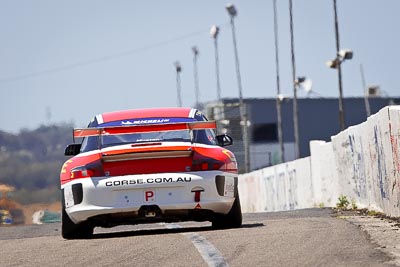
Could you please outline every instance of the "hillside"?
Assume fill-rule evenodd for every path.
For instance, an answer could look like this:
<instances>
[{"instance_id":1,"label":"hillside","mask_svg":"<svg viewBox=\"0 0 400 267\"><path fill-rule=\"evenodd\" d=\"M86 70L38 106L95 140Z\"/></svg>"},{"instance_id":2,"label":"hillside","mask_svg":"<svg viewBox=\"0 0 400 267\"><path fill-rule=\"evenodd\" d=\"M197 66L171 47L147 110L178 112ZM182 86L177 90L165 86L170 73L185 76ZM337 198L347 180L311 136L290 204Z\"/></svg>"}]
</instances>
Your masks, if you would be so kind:
<instances>
[{"instance_id":1,"label":"hillside","mask_svg":"<svg viewBox=\"0 0 400 267\"><path fill-rule=\"evenodd\" d=\"M67 145L72 142L72 131L73 125L67 124L60 124L56 125L44 125L34 130L22 130L17 134L11 134L0 130L0 183L11 185L16 188L14 199L22 204L43 203L51 203L59 200L60 189L59 188L59 174L61 166L66 159L64 155L64 150Z\"/></svg>"}]
</instances>

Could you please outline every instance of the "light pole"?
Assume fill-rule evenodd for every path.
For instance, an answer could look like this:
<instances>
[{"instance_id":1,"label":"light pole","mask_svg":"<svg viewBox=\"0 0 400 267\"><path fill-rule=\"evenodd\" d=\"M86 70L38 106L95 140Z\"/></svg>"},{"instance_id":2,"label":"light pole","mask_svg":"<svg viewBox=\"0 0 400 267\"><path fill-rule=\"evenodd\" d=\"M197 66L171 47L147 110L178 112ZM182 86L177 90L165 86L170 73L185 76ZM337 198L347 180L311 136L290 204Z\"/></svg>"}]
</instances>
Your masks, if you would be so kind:
<instances>
[{"instance_id":1,"label":"light pole","mask_svg":"<svg viewBox=\"0 0 400 267\"><path fill-rule=\"evenodd\" d=\"M368 91L366 85L364 71L363 66L364 65L360 64L360 70L362 85L364 95L364 99L366 112L366 117L368 118L371 114L369 102L368 95Z\"/></svg>"},{"instance_id":2,"label":"light pole","mask_svg":"<svg viewBox=\"0 0 400 267\"><path fill-rule=\"evenodd\" d=\"M294 80L294 84L295 96L297 96L297 92L300 88L304 89L307 93L311 92L311 88L312 84L311 80L310 80L303 76L299 77L298 77ZM297 99L296 102L296 108L294 108L294 118L295 124L294 122L295 130L295 145L297 153L296 152L296 157L300 157L300 146L299 133L298 120L298 116Z\"/></svg>"},{"instance_id":3,"label":"light pole","mask_svg":"<svg viewBox=\"0 0 400 267\"><path fill-rule=\"evenodd\" d=\"M192 47L193 55L194 75L195 93L195 107L199 109L200 108L199 105L199 86L198 73L197 60L199 53L199 51L197 47L195 46Z\"/></svg>"},{"instance_id":4,"label":"light pole","mask_svg":"<svg viewBox=\"0 0 400 267\"><path fill-rule=\"evenodd\" d=\"M289 5L290 25L291 47L291 53L292 71L293 93L293 120L294 130L295 152L295 157L296 159L300 157L299 131L298 122L298 116L297 95L296 74L295 60L294 45L294 37L293 16L293 7L292 0L289 0Z\"/></svg>"},{"instance_id":5,"label":"light pole","mask_svg":"<svg viewBox=\"0 0 400 267\"><path fill-rule=\"evenodd\" d=\"M182 107L181 89L181 83L180 74L182 70L182 68L178 60L174 64L176 71L176 78L177 96L177 103L178 107Z\"/></svg>"},{"instance_id":6,"label":"light pole","mask_svg":"<svg viewBox=\"0 0 400 267\"><path fill-rule=\"evenodd\" d=\"M215 25L214 24L211 28L210 33L211 37L214 39L215 57L215 64L216 76L217 94L217 99L219 103L221 99L220 74L219 76L219 60L218 45L218 41L219 27L218 27Z\"/></svg>"},{"instance_id":7,"label":"light pole","mask_svg":"<svg viewBox=\"0 0 400 267\"><path fill-rule=\"evenodd\" d=\"M230 4L225 7L230 16L230 20L232 32L233 41L235 58L236 66L236 70L238 86L239 94L240 112L241 122L243 123L242 128L243 141L244 151L245 167L245 171L247 174L250 170L250 153L249 149L248 128L247 113L246 108L244 104L242 93L242 86L241 81L239 61L237 45L235 29L234 19L237 15L237 11L234 5Z\"/></svg>"},{"instance_id":8,"label":"light pole","mask_svg":"<svg viewBox=\"0 0 400 267\"><path fill-rule=\"evenodd\" d=\"M337 63L338 76L339 96L339 121L340 129L342 132L345 128L345 114L343 104L343 95L342 78L341 65L341 61L338 65ZM335 23L335 30L336 50L337 54L339 53L340 47L340 43L339 28L338 24L337 5L337 1L333 0L334 15Z\"/></svg>"},{"instance_id":9,"label":"light pole","mask_svg":"<svg viewBox=\"0 0 400 267\"><path fill-rule=\"evenodd\" d=\"M283 163L284 161L284 150L283 135L282 126L281 105L281 100L279 96L281 96L280 85L279 63L279 57L278 32L277 11L276 0L273 0L274 18L274 30L275 48L275 52L276 74L276 86L277 84L276 100L277 120L278 139L280 150L280 162Z\"/></svg>"},{"instance_id":10,"label":"light pole","mask_svg":"<svg viewBox=\"0 0 400 267\"><path fill-rule=\"evenodd\" d=\"M339 123L340 129L342 132L345 128L345 115L343 107L343 101L342 84L342 80L341 65L345 60L349 60L352 59L353 55L353 51L348 49L343 49L339 51L338 51L336 56L337 57L327 62L326 61L326 65L331 68L339 70L338 71L339 95ZM334 0L335 4L337 2Z\"/></svg>"}]
</instances>

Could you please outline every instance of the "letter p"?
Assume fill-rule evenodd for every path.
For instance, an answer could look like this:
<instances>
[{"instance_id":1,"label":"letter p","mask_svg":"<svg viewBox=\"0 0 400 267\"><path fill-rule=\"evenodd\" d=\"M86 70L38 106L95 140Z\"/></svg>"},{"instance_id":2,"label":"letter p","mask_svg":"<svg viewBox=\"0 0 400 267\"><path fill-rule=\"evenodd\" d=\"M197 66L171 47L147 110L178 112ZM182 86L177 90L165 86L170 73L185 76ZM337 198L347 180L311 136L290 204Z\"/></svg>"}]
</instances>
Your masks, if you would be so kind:
<instances>
[{"instance_id":1,"label":"letter p","mask_svg":"<svg viewBox=\"0 0 400 267\"><path fill-rule=\"evenodd\" d=\"M155 195L154 191L145 191L145 202L154 202L155 200Z\"/></svg>"}]
</instances>

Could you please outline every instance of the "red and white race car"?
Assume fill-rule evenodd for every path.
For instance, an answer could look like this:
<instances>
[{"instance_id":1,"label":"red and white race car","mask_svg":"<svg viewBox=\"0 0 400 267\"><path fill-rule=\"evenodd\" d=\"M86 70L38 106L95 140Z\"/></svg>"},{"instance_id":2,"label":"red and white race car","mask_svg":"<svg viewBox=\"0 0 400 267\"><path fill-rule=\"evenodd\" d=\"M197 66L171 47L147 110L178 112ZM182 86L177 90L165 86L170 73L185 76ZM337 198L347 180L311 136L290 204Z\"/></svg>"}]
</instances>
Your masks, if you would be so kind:
<instances>
[{"instance_id":1,"label":"red and white race car","mask_svg":"<svg viewBox=\"0 0 400 267\"><path fill-rule=\"evenodd\" d=\"M74 143L65 148L65 156L75 156L65 162L60 173L62 196L62 236L67 239L90 237L95 226L112 227L116 225L162 222L195 221L211 221L213 228L224 228L241 227L242 217L238 191L237 164L234 154L223 147L232 144L232 139L226 135L215 135L216 122L208 120L199 110L188 108L159 108L153 109L128 110L101 114L96 116L89 124L88 128L73 130ZM76 138L82 139L81 143L75 143Z\"/></svg>"}]
</instances>

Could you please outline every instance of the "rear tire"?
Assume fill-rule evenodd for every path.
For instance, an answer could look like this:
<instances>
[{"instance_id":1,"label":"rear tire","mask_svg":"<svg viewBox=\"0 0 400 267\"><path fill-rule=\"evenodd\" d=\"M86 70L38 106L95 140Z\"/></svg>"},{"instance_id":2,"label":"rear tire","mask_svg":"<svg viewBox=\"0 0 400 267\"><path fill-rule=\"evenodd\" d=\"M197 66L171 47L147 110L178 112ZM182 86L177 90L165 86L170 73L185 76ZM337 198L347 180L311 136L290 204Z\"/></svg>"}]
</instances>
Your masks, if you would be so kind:
<instances>
[{"instance_id":1,"label":"rear tire","mask_svg":"<svg viewBox=\"0 0 400 267\"><path fill-rule=\"evenodd\" d=\"M62 197L61 201L62 205L62 214L61 218L62 222L61 227L61 233L63 238L66 239L80 239L91 238L93 235L94 226L93 226L88 222L87 221L76 224L72 221L66 212L64 192L63 188L62 191Z\"/></svg>"},{"instance_id":2,"label":"rear tire","mask_svg":"<svg viewBox=\"0 0 400 267\"><path fill-rule=\"evenodd\" d=\"M228 214L224 215L225 214L220 214L216 215L214 219L212 221L212 228L217 229L239 228L241 227L242 223L242 214L241 209L240 200L238 192L236 192L236 197L233 204L231 209Z\"/></svg>"},{"instance_id":3,"label":"rear tire","mask_svg":"<svg viewBox=\"0 0 400 267\"><path fill-rule=\"evenodd\" d=\"M64 208L62 210L62 237L65 239L80 239L91 238L93 235L93 226L86 222L75 224L69 217Z\"/></svg>"}]
</instances>

